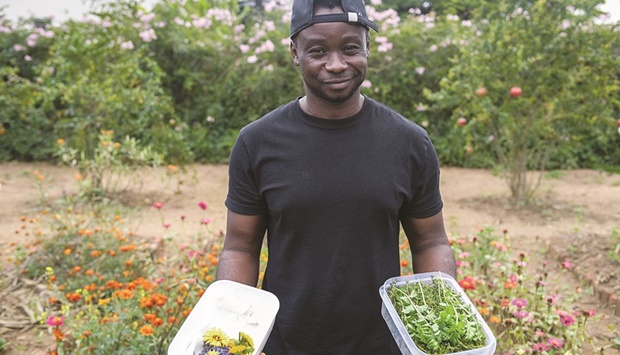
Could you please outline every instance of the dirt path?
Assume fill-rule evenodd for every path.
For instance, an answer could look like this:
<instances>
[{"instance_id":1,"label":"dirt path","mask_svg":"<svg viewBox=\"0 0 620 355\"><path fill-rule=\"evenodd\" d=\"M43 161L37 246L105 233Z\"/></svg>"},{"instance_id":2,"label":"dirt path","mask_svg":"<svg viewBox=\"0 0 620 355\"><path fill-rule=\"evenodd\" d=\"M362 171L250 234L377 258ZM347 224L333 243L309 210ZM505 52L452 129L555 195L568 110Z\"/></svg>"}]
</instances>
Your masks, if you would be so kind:
<instances>
[{"instance_id":1,"label":"dirt path","mask_svg":"<svg viewBox=\"0 0 620 355\"><path fill-rule=\"evenodd\" d=\"M589 245L594 247L593 236L598 236L597 243L608 247L611 232L620 228L620 176L589 170L568 171L549 174L543 181L538 194L542 202L533 208L522 210L514 209L505 202L510 193L504 180L487 170L452 168L442 168L442 192L445 204L444 215L449 233L463 235L471 234L481 228L491 226L498 230L509 230L516 252L526 252L539 261L550 256L545 254L548 244L553 245L559 254L574 250L576 240L587 255ZM186 172L170 175L170 171L163 168L144 176L139 190L125 196L131 205L144 207L134 219L133 229L141 236L148 238L160 237L167 231L161 224L169 223L173 226L180 224L181 216L188 222L195 223L206 217L210 219L210 229L216 233L223 233L225 225L225 209L223 205L227 189L227 167L223 165L194 166ZM37 208L43 196L52 201L65 195L75 193L74 173L70 169L46 164L5 163L0 165L0 257L6 258L5 252L11 243L25 241L29 238L18 232L23 223L20 218ZM582 301L608 317L589 329L589 334L599 339L619 337L620 317L613 315L615 309L594 296L588 296ZM605 271L617 287L620 277L617 266L607 262L604 266L588 264L596 259L603 262L607 260L601 252L591 250L593 257L580 259L578 267L589 272ZM578 288L584 284L576 277L564 276L561 282ZM154 201L163 202L164 222L158 211L150 207ZM44 175L43 189L37 190L35 170ZM180 243L192 242L190 236L179 236L175 240ZM206 213L196 206L201 200L209 205ZM620 354L618 350L608 349L604 354Z\"/></svg>"}]
</instances>

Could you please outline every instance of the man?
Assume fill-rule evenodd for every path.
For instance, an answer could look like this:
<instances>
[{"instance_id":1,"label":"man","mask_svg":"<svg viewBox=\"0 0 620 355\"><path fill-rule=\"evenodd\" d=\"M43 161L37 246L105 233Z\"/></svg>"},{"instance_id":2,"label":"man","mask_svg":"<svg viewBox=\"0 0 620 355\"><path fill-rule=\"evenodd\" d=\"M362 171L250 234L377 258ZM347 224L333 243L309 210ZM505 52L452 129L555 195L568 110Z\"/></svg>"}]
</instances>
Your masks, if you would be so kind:
<instances>
[{"instance_id":1,"label":"man","mask_svg":"<svg viewBox=\"0 0 620 355\"><path fill-rule=\"evenodd\" d=\"M264 236L267 231L269 258L262 287L278 296L281 306L272 332L264 350L267 355L292 354L381 354L398 353L393 339L380 313L381 305L378 288L389 278L400 274L399 251L399 235L401 224L410 242L415 272L439 271L455 276L455 259L444 229L439 184L439 166L436 153L425 131L393 110L361 94L360 86L365 78L370 47L369 27L377 31L377 25L368 19L362 0L295 0L293 6L290 53L304 80L306 95L280 107L242 129L232 151L229 170L228 217L226 238L218 269L217 279L228 279L256 286L259 271L259 256Z\"/></svg>"}]
</instances>

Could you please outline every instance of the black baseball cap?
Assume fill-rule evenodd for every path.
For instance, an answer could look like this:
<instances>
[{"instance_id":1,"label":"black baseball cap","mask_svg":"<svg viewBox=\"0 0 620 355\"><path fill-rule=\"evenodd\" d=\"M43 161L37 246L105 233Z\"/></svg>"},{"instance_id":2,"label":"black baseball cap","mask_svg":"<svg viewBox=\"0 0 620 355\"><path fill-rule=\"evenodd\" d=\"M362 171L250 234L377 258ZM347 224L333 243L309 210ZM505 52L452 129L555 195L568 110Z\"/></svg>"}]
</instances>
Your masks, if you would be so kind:
<instances>
[{"instance_id":1,"label":"black baseball cap","mask_svg":"<svg viewBox=\"0 0 620 355\"><path fill-rule=\"evenodd\" d=\"M291 39L302 30L316 23L337 22L344 22L361 25L367 28L371 28L378 33L378 26L368 18L365 7L364 0L340 0L344 12L337 14L329 14L314 16L314 7L321 0L294 0L292 8L291 27Z\"/></svg>"}]
</instances>

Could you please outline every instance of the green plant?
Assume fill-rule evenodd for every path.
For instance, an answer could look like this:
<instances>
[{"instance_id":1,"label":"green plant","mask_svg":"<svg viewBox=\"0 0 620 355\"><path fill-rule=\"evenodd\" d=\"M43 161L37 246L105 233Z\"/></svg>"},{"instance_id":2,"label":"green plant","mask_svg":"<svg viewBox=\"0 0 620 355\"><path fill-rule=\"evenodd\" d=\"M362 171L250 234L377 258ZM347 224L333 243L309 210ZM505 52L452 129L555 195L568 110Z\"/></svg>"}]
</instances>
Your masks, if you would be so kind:
<instances>
[{"instance_id":1,"label":"green plant","mask_svg":"<svg viewBox=\"0 0 620 355\"><path fill-rule=\"evenodd\" d=\"M433 354L444 354L475 349L485 346L485 336L480 323L471 308L461 299L461 295L448 286L444 280L439 277L433 277L429 283L419 281L408 282L403 285L391 285L388 289L387 294L409 334L418 348L426 353Z\"/></svg>"},{"instance_id":2,"label":"green plant","mask_svg":"<svg viewBox=\"0 0 620 355\"><path fill-rule=\"evenodd\" d=\"M163 156L153 151L150 146L142 147L137 139L127 136L120 142L114 140L114 130L102 130L99 135L90 155L70 146L63 138L57 141L58 150L56 154L62 163L76 168L79 172L75 179L79 181L81 197L88 199L97 198L106 198L113 194L117 194L136 184L136 180L129 179L128 174L147 167L155 167L163 163Z\"/></svg>"},{"instance_id":3,"label":"green plant","mask_svg":"<svg viewBox=\"0 0 620 355\"><path fill-rule=\"evenodd\" d=\"M9 344L10 346L10 342L1 337L0 338L0 354L2 354L7 348Z\"/></svg>"},{"instance_id":4,"label":"green plant","mask_svg":"<svg viewBox=\"0 0 620 355\"><path fill-rule=\"evenodd\" d=\"M441 79L441 90L427 93L435 109L450 110L453 121L460 117L467 117L470 123L461 128L463 138L454 142L471 147L473 153L490 149L511 191L513 201L517 206L529 203L540 183L543 170L559 166L569 167L582 156L592 154L594 146L575 144L587 141L600 143L593 134L598 131L605 139L618 140L611 134L614 113L617 109L617 80L614 48L617 38L612 39L610 29L594 24L593 9L600 1L581 1L564 0L553 4L543 0L527 3L505 2L486 13L485 20L455 28L466 41L455 58L448 74ZM474 92L481 87L487 88L487 94L481 97ZM600 102L606 102L605 110L600 109ZM596 54L589 49L597 47ZM602 144L614 150L612 145Z\"/></svg>"}]
</instances>

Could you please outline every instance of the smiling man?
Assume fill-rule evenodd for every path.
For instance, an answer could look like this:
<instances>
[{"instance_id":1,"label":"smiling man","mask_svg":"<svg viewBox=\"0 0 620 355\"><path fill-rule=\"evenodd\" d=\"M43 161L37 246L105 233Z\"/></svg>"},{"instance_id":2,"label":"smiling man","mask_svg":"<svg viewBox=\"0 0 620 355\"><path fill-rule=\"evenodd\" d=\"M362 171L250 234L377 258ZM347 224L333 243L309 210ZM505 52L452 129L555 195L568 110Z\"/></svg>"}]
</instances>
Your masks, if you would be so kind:
<instances>
[{"instance_id":1,"label":"smiling man","mask_svg":"<svg viewBox=\"0 0 620 355\"><path fill-rule=\"evenodd\" d=\"M370 29L377 30L376 24L368 19L363 0L295 0L293 4L290 52L294 63L299 66L307 94L283 105L242 129L232 151L229 170L228 214L226 238L216 278L232 280L255 286L258 279L260 250L266 233L269 257L262 287L278 296L281 306L271 335L264 350L267 355L294 354L399 354L380 312L381 304L378 288L389 278L400 274L399 238L401 226L409 240L415 272L440 271L455 276L455 259L444 228L442 213L443 205L439 189L439 164L435 150L424 130L387 106L361 94L360 87L365 78L370 50Z\"/></svg>"}]
</instances>

